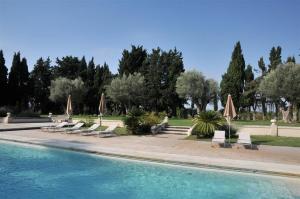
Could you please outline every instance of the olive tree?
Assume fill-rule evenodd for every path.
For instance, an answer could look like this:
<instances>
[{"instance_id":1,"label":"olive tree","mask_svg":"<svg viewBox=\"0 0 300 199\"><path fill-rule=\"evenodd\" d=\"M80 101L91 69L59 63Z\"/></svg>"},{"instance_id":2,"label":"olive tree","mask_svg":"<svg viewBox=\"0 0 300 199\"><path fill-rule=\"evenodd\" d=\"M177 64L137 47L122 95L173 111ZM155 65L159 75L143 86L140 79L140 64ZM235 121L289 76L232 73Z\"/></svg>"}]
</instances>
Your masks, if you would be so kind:
<instances>
[{"instance_id":1,"label":"olive tree","mask_svg":"<svg viewBox=\"0 0 300 199\"><path fill-rule=\"evenodd\" d=\"M84 82L80 79L82 78L78 78L73 80L67 78L61 77L51 81L50 91L50 95L49 99L54 102L62 104L62 107L65 107L67 100L68 95L72 95L72 103L74 106L75 113L77 109L78 110L80 104L82 103L86 88L85 89Z\"/></svg>"},{"instance_id":2,"label":"olive tree","mask_svg":"<svg viewBox=\"0 0 300 199\"><path fill-rule=\"evenodd\" d=\"M144 77L139 73L133 73L135 74L124 75L120 77L117 77L112 80L111 84L106 87L107 96L111 98L115 103L118 103L125 107L126 113L133 105L137 106L141 104L143 99L144 93Z\"/></svg>"},{"instance_id":3,"label":"olive tree","mask_svg":"<svg viewBox=\"0 0 300 199\"><path fill-rule=\"evenodd\" d=\"M280 65L274 70L269 73L269 74L265 76L261 83L260 82L259 90L268 97L274 100L279 100L284 103L288 102L293 110L293 121L298 121L298 116L300 100L300 65L289 62L290 63Z\"/></svg>"},{"instance_id":4,"label":"olive tree","mask_svg":"<svg viewBox=\"0 0 300 199\"><path fill-rule=\"evenodd\" d=\"M204 75L201 72L194 70L190 71L187 71L181 74L178 78L176 84L176 91L177 93L180 97L191 101L192 106L193 108L193 104L195 104L197 108L197 112L200 113L201 111L205 111L206 109L207 104L211 102L215 104L215 109L217 109L217 105L218 88L218 84L215 80L211 79L206 80Z\"/></svg>"}]
</instances>

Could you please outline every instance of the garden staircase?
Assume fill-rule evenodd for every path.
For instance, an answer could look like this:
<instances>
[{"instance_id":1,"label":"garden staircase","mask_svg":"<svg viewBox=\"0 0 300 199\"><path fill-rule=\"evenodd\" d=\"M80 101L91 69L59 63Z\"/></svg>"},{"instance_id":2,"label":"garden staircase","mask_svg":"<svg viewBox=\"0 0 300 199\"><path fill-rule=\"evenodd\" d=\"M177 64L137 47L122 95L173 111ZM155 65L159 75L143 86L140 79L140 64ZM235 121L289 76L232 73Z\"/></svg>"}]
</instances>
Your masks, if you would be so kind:
<instances>
[{"instance_id":1,"label":"garden staircase","mask_svg":"<svg viewBox=\"0 0 300 199\"><path fill-rule=\"evenodd\" d=\"M189 130L192 127L186 126L166 126L165 128L160 131L160 133L173 134L187 135Z\"/></svg>"}]
</instances>

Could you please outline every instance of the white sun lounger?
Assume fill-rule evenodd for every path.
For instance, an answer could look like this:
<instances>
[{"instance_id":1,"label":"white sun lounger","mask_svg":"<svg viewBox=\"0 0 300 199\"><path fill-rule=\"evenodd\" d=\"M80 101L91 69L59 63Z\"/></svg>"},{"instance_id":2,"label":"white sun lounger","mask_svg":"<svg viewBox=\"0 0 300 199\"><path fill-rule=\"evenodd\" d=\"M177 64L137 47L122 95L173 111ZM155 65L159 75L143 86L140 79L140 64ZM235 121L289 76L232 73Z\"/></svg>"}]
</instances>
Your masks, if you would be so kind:
<instances>
[{"instance_id":1,"label":"white sun lounger","mask_svg":"<svg viewBox=\"0 0 300 199\"><path fill-rule=\"evenodd\" d=\"M81 135L86 136L94 135L98 135L99 137L102 136L111 136L116 134L114 132L117 127L117 125L113 125L111 126L110 126L106 129L102 131L96 131L88 133L81 133Z\"/></svg>"},{"instance_id":2,"label":"white sun lounger","mask_svg":"<svg viewBox=\"0 0 300 199\"><path fill-rule=\"evenodd\" d=\"M67 132L69 134L85 133L90 133L96 130L100 125L101 124L93 124L92 126L87 129L80 129Z\"/></svg>"},{"instance_id":3,"label":"white sun lounger","mask_svg":"<svg viewBox=\"0 0 300 199\"><path fill-rule=\"evenodd\" d=\"M44 131L48 131L62 128L68 125L68 122L62 122L60 123L55 126L41 127L41 130Z\"/></svg>"},{"instance_id":4,"label":"white sun lounger","mask_svg":"<svg viewBox=\"0 0 300 199\"><path fill-rule=\"evenodd\" d=\"M239 144L246 145L250 145L252 149L252 143L251 138L249 133L245 132L240 132L239 135L237 142Z\"/></svg>"},{"instance_id":5,"label":"white sun lounger","mask_svg":"<svg viewBox=\"0 0 300 199\"><path fill-rule=\"evenodd\" d=\"M216 130L213 137L211 144L212 146L214 142L215 143L224 144L225 147L225 142L226 140L225 135L225 131L220 131Z\"/></svg>"},{"instance_id":6,"label":"white sun lounger","mask_svg":"<svg viewBox=\"0 0 300 199\"><path fill-rule=\"evenodd\" d=\"M77 123L72 127L68 128L64 128L54 129L54 132L64 132L76 130L80 129L84 124L85 123Z\"/></svg>"},{"instance_id":7,"label":"white sun lounger","mask_svg":"<svg viewBox=\"0 0 300 199\"><path fill-rule=\"evenodd\" d=\"M63 128L64 132L70 132L76 130L78 130L85 124L80 122L78 123L72 127L68 128L64 128L64 130Z\"/></svg>"}]
</instances>

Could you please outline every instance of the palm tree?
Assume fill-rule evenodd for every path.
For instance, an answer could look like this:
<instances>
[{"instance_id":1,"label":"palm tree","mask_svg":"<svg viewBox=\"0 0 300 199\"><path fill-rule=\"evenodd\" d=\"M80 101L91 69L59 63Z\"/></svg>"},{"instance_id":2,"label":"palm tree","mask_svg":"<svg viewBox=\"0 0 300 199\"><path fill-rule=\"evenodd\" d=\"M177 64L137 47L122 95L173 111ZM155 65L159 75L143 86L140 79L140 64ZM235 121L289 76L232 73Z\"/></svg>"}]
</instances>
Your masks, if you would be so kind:
<instances>
[{"instance_id":1,"label":"palm tree","mask_svg":"<svg viewBox=\"0 0 300 199\"><path fill-rule=\"evenodd\" d=\"M222 119L221 115L214 111L208 111L206 112L202 112L198 115L197 115L193 121L196 124L195 131L197 133L197 137L212 137L214 133L215 129L216 129L222 126Z\"/></svg>"}]
</instances>

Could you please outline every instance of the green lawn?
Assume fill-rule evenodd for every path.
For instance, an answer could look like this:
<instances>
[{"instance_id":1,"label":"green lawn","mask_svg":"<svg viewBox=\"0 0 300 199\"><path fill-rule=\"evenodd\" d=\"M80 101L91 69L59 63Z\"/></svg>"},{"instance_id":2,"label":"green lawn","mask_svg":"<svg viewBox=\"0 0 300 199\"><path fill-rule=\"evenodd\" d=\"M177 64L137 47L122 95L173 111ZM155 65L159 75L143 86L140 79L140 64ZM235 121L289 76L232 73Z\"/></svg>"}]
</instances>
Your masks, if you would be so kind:
<instances>
[{"instance_id":1,"label":"green lawn","mask_svg":"<svg viewBox=\"0 0 300 199\"><path fill-rule=\"evenodd\" d=\"M240 120L238 121L233 121L232 123L237 126L250 125L259 125L270 126L271 124L272 123L268 120L258 120L254 121L244 120ZM280 126L287 126L296 127L300 127L300 123L299 122L295 123L284 123L283 121L279 121L278 124Z\"/></svg>"},{"instance_id":2,"label":"green lawn","mask_svg":"<svg viewBox=\"0 0 300 199\"><path fill-rule=\"evenodd\" d=\"M88 119L98 119L98 116L92 115L73 115L75 116L71 116L75 119L85 120ZM103 116L102 118L105 120L121 120L126 116Z\"/></svg>"},{"instance_id":3,"label":"green lawn","mask_svg":"<svg viewBox=\"0 0 300 199\"><path fill-rule=\"evenodd\" d=\"M255 145L263 145L280 146L299 147L300 147L300 137L285 137L267 136L254 135L256 136L251 136L252 142ZM196 139L198 138L194 135L192 135L186 138L188 140L192 140L209 141L210 143L211 139L212 138L204 138ZM238 138L231 138L231 143L236 143L237 139Z\"/></svg>"},{"instance_id":4,"label":"green lawn","mask_svg":"<svg viewBox=\"0 0 300 199\"><path fill-rule=\"evenodd\" d=\"M173 118L169 118L169 120L168 124L172 126L192 126L193 124L192 119L181 119Z\"/></svg>"}]
</instances>

